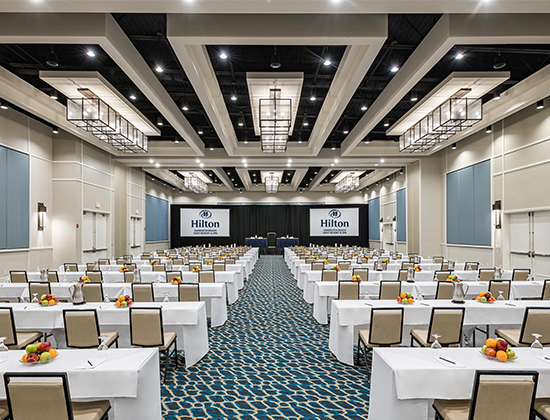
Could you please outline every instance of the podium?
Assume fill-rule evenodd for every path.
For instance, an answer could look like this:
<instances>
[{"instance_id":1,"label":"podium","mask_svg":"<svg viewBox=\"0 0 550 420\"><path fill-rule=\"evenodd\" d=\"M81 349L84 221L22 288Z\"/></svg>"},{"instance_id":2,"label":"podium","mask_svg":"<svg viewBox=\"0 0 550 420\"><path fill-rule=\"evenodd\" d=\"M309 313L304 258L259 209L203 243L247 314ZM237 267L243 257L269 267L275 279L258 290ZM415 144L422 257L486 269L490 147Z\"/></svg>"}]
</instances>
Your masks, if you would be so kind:
<instances>
[{"instance_id":1,"label":"podium","mask_svg":"<svg viewBox=\"0 0 550 420\"><path fill-rule=\"evenodd\" d=\"M268 248L276 248L276 246L277 236L275 232L268 232L267 235Z\"/></svg>"}]
</instances>

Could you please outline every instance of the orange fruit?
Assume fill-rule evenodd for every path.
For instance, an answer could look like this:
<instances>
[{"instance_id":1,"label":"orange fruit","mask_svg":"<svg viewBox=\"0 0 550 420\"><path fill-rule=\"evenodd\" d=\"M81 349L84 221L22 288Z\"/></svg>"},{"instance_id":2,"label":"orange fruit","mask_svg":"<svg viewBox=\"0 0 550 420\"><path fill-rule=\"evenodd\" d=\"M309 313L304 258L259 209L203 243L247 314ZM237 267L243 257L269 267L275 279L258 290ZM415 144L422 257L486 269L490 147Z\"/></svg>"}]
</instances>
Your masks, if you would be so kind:
<instances>
[{"instance_id":1,"label":"orange fruit","mask_svg":"<svg viewBox=\"0 0 550 420\"><path fill-rule=\"evenodd\" d=\"M22 362L25 363L27 362L27 354L24 354L22 357Z\"/></svg>"},{"instance_id":2,"label":"orange fruit","mask_svg":"<svg viewBox=\"0 0 550 420\"><path fill-rule=\"evenodd\" d=\"M480 301L481 297L479 296L477 296L476 299L478 301Z\"/></svg>"},{"instance_id":3,"label":"orange fruit","mask_svg":"<svg viewBox=\"0 0 550 420\"><path fill-rule=\"evenodd\" d=\"M53 299L49 301L49 305L51 306L55 305L56 301L55 303L55 299L54 301Z\"/></svg>"},{"instance_id":4,"label":"orange fruit","mask_svg":"<svg viewBox=\"0 0 550 420\"><path fill-rule=\"evenodd\" d=\"M52 356L52 358L55 358L57 356L57 352L56 349L50 349L49 352Z\"/></svg>"},{"instance_id":5,"label":"orange fruit","mask_svg":"<svg viewBox=\"0 0 550 420\"><path fill-rule=\"evenodd\" d=\"M125 296L121 295L120 297L119 295L118 301L121 302L125 300Z\"/></svg>"},{"instance_id":6,"label":"orange fruit","mask_svg":"<svg viewBox=\"0 0 550 420\"><path fill-rule=\"evenodd\" d=\"M402 298L406 298L407 296L407 294L403 292L403 293L400 294L401 299Z\"/></svg>"},{"instance_id":7,"label":"orange fruit","mask_svg":"<svg viewBox=\"0 0 550 420\"><path fill-rule=\"evenodd\" d=\"M488 338L486 342L487 347L497 348L496 347L497 341L495 339L491 338Z\"/></svg>"},{"instance_id":8,"label":"orange fruit","mask_svg":"<svg viewBox=\"0 0 550 420\"><path fill-rule=\"evenodd\" d=\"M507 359L508 358L506 352L501 350L496 353L496 355L497 359L502 362L505 362Z\"/></svg>"},{"instance_id":9,"label":"orange fruit","mask_svg":"<svg viewBox=\"0 0 550 420\"><path fill-rule=\"evenodd\" d=\"M116 301L115 305L117 306L115 307L120 307L121 306L121 302L119 299L118 301Z\"/></svg>"},{"instance_id":10,"label":"orange fruit","mask_svg":"<svg viewBox=\"0 0 550 420\"><path fill-rule=\"evenodd\" d=\"M51 297L52 295L52 299L55 299L55 295L52 294Z\"/></svg>"},{"instance_id":11,"label":"orange fruit","mask_svg":"<svg viewBox=\"0 0 550 420\"><path fill-rule=\"evenodd\" d=\"M479 292L478 296L480 297L485 296L485 292Z\"/></svg>"}]
</instances>

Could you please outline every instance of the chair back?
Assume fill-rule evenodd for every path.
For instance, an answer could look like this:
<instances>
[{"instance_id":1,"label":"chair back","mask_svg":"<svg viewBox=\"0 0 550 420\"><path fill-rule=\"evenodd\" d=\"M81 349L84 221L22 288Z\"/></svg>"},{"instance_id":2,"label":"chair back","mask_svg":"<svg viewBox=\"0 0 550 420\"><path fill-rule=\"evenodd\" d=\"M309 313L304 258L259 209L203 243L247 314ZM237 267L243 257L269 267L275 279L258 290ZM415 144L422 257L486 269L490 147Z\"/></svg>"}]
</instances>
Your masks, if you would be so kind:
<instances>
[{"instance_id":1,"label":"chair back","mask_svg":"<svg viewBox=\"0 0 550 420\"><path fill-rule=\"evenodd\" d=\"M103 302L104 298L103 288L103 284L99 283L91 284L93 283L87 283L83 285L84 300L87 302Z\"/></svg>"},{"instance_id":2,"label":"chair back","mask_svg":"<svg viewBox=\"0 0 550 420\"><path fill-rule=\"evenodd\" d=\"M314 271L320 271L324 269L324 263L322 262L312 262L311 265L311 270Z\"/></svg>"},{"instance_id":3,"label":"chair back","mask_svg":"<svg viewBox=\"0 0 550 420\"><path fill-rule=\"evenodd\" d=\"M78 270L78 264L76 263L64 263L64 271L67 272L77 272Z\"/></svg>"},{"instance_id":4,"label":"chair back","mask_svg":"<svg viewBox=\"0 0 550 420\"><path fill-rule=\"evenodd\" d=\"M152 271L155 272L160 272L165 271L165 264L157 263L152 266Z\"/></svg>"},{"instance_id":5,"label":"chair back","mask_svg":"<svg viewBox=\"0 0 550 420\"><path fill-rule=\"evenodd\" d=\"M441 264L441 271L447 271L449 270L449 266L448 262L445 262Z\"/></svg>"},{"instance_id":6,"label":"chair back","mask_svg":"<svg viewBox=\"0 0 550 420\"><path fill-rule=\"evenodd\" d=\"M498 418L502 419L529 420L535 417L533 413L539 373L535 371L512 371L495 370L491 371L476 371L468 420L477 420Z\"/></svg>"},{"instance_id":7,"label":"chair back","mask_svg":"<svg viewBox=\"0 0 550 420\"><path fill-rule=\"evenodd\" d=\"M47 418L59 420L74 420L68 382L67 373L31 372L5 373L4 380L9 410L12 419L27 419L34 418L47 407Z\"/></svg>"},{"instance_id":8,"label":"chair back","mask_svg":"<svg viewBox=\"0 0 550 420\"><path fill-rule=\"evenodd\" d=\"M101 271L86 271L86 276L88 276L90 280L90 283L102 283L103 280L102 273Z\"/></svg>"},{"instance_id":9,"label":"chair back","mask_svg":"<svg viewBox=\"0 0 550 420\"><path fill-rule=\"evenodd\" d=\"M216 271L226 271L225 262L214 262L213 266L213 270Z\"/></svg>"},{"instance_id":10,"label":"chair back","mask_svg":"<svg viewBox=\"0 0 550 420\"><path fill-rule=\"evenodd\" d=\"M444 270L439 270L434 272L434 280L439 281L446 281L451 274L451 271L447 270L443 271Z\"/></svg>"},{"instance_id":11,"label":"chair back","mask_svg":"<svg viewBox=\"0 0 550 420\"><path fill-rule=\"evenodd\" d=\"M368 268L364 269L358 268L354 268L352 274L352 275L356 275L360 276L362 281L368 281L368 276L369 270Z\"/></svg>"},{"instance_id":12,"label":"chair back","mask_svg":"<svg viewBox=\"0 0 550 420\"><path fill-rule=\"evenodd\" d=\"M39 300L42 295L46 295L51 294L51 290L50 283L36 282L29 282L28 284L29 292L29 296L32 300L33 294L37 294Z\"/></svg>"},{"instance_id":13,"label":"chair back","mask_svg":"<svg viewBox=\"0 0 550 420\"><path fill-rule=\"evenodd\" d=\"M502 291L502 294L505 300L510 300L510 293L511 281L507 280L491 280L489 283L489 291L495 299L499 297L499 291Z\"/></svg>"},{"instance_id":14,"label":"chair back","mask_svg":"<svg viewBox=\"0 0 550 420\"><path fill-rule=\"evenodd\" d=\"M398 273L398 281L407 281L407 279L408 269L400 269Z\"/></svg>"},{"instance_id":15,"label":"chair back","mask_svg":"<svg viewBox=\"0 0 550 420\"><path fill-rule=\"evenodd\" d=\"M27 272L25 271L10 271L10 279L11 283L27 283L28 281Z\"/></svg>"},{"instance_id":16,"label":"chair back","mask_svg":"<svg viewBox=\"0 0 550 420\"><path fill-rule=\"evenodd\" d=\"M57 283L59 282L59 278L58 273L57 271L48 271L48 279L51 284L51 282L55 282Z\"/></svg>"},{"instance_id":17,"label":"chair back","mask_svg":"<svg viewBox=\"0 0 550 420\"><path fill-rule=\"evenodd\" d=\"M126 258L124 258L120 257L122 258L117 258L116 260L116 264L119 265L125 265L126 263Z\"/></svg>"},{"instance_id":18,"label":"chair back","mask_svg":"<svg viewBox=\"0 0 550 420\"><path fill-rule=\"evenodd\" d=\"M437 300L448 300L452 299L454 287L453 282L442 281L438 281L437 286L435 298Z\"/></svg>"},{"instance_id":19,"label":"chair back","mask_svg":"<svg viewBox=\"0 0 550 420\"><path fill-rule=\"evenodd\" d=\"M338 281L338 300L359 300L360 286L360 282L346 281Z\"/></svg>"},{"instance_id":20,"label":"chair back","mask_svg":"<svg viewBox=\"0 0 550 420\"><path fill-rule=\"evenodd\" d=\"M178 302L196 302L200 301L200 285L196 283L179 283L178 286Z\"/></svg>"},{"instance_id":21,"label":"chair back","mask_svg":"<svg viewBox=\"0 0 550 420\"><path fill-rule=\"evenodd\" d=\"M165 273L166 281L166 282L170 282L176 277L178 277L183 280L182 272L180 271L168 271Z\"/></svg>"},{"instance_id":22,"label":"chair back","mask_svg":"<svg viewBox=\"0 0 550 420\"><path fill-rule=\"evenodd\" d=\"M540 343L544 345L550 345L550 308L527 307L525 311L519 339L520 344L531 345L534 340L533 333L540 334L542 338L539 338Z\"/></svg>"},{"instance_id":23,"label":"chair back","mask_svg":"<svg viewBox=\"0 0 550 420\"><path fill-rule=\"evenodd\" d=\"M201 263L198 261L190 261L189 264L189 271L193 271L191 270L195 267L198 267L201 271L202 269L202 263Z\"/></svg>"},{"instance_id":24,"label":"chair back","mask_svg":"<svg viewBox=\"0 0 550 420\"><path fill-rule=\"evenodd\" d=\"M96 264L92 263L87 263L86 266L86 270L93 271L94 269L94 265Z\"/></svg>"},{"instance_id":25,"label":"chair back","mask_svg":"<svg viewBox=\"0 0 550 420\"><path fill-rule=\"evenodd\" d=\"M157 250L157 255L160 257L166 256L166 254L164 250Z\"/></svg>"},{"instance_id":26,"label":"chair back","mask_svg":"<svg viewBox=\"0 0 550 420\"><path fill-rule=\"evenodd\" d=\"M97 313L95 309L78 310L74 309L64 309L63 313L65 333L68 348L95 348L99 346L100 342L99 340L100 332Z\"/></svg>"},{"instance_id":27,"label":"chair back","mask_svg":"<svg viewBox=\"0 0 550 420\"><path fill-rule=\"evenodd\" d=\"M158 347L164 345L164 334L161 308L130 308L130 337L132 346L147 347Z\"/></svg>"},{"instance_id":28,"label":"chair back","mask_svg":"<svg viewBox=\"0 0 550 420\"><path fill-rule=\"evenodd\" d=\"M414 263L408 262L402 262L401 269L404 269L405 270L409 268L414 268Z\"/></svg>"},{"instance_id":29,"label":"chair back","mask_svg":"<svg viewBox=\"0 0 550 420\"><path fill-rule=\"evenodd\" d=\"M379 300L396 300L399 295L400 295L401 291L401 282L395 281L380 281Z\"/></svg>"},{"instance_id":30,"label":"chair back","mask_svg":"<svg viewBox=\"0 0 550 420\"><path fill-rule=\"evenodd\" d=\"M482 281L490 281L494 279L495 268L482 268L480 269L479 270L479 280Z\"/></svg>"},{"instance_id":31,"label":"chair back","mask_svg":"<svg viewBox=\"0 0 550 420\"><path fill-rule=\"evenodd\" d=\"M199 283L215 283L215 272L213 271L200 271L199 274Z\"/></svg>"},{"instance_id":32,"label":"chair back","mask_svg":"<svg viewBox=\"0 0 550 420\"><path fill-rule=\"evenodd\" d=\"M440 256L434 256L433 259L433 263L436 264L442 264L444 261L444 257Z\"/></svg>"},{"instance_id":33,"label":"chair back","mask_svg":"<svg viewBox=\"0 0 550 420\"><path fill-rule=\"evenodd\" d=\"M132 271L128 271L124 272L124 282L127 283L133 283L134 279L134 272Z\"/></svg>"},{"instance_id":34,"label":"chair back","mask_svg":"<svg viewBox=\"0 0 550 420\"><path fill-rule=\"evenodd\" d=\"M236 262L235 258L226 258L225 261L226 266L228 264L235 264Z\"/></svg>"},{"instance_id":35,"label":"chair back","mask_svg":"<svg viewBox=\"0 0 550 420\"><path fill-rule=\"evenodd\" d=\"M183 265L184 263L182 258L175 258L172 260L173 264L174 265Z\"/></svg>"},{"instance_id":36,"label":"chair back","mask_svg":"<svg viewBox=\"0 0 550 420\"><path fill-rule=\"evenodd\" d=\"M349 261L341 261L339 264L341 270L345 270L346 271L350 270L351 264L351 262Z\"/></svg>"},{"instance_id":37,"label":"chair back","mask_svg":"<svg viewBox=\"0 0 550 420\"><path fill-rule=\"evenodd\" d=\"M402 339L403 319L403 308L373 308L371 312L371 317L369 333L369 343L378 346L388 346L401 344Z\"/></svg>"},{"instance_id":38,"label":"chair back","mask_svg":"<svg viewBox=\"0 0 550 420\"><path fill-rule=\"evenodd\" d=\"M466 262L464 268L465 271L477 271L479 268L479 262Z\"/></svg>"},{"instance_id":39,"label":"chair back","mask_svg":"<svg viewBox=\"0 0 550 420\"><path fill-rule=\"evenodd\" d=\"M543 300L549 300L550 298L550 279L548 279L544 281L544 283L543 290L541 298Z\"/></svg>"},{"instance_id":40,"label":"chair back","mask_svg":"<svg viewBox=\"0 0 550 420\"><path fill-rule=\"evenodd\" d=\"M512 277L512 281L527 281L530 275L531 271L530 269L514 269L513 272Z\"/></svg>"},{"instance_id":41,"label":"chair back","mask_svg":"<svg viewBox=\"0 0 550 420\"><path fill-rule=\"evenodd\" d=\"M321 281L338 281L338 271L336 271L331 269L329 270L322 270L321 275Z\"/></svg>"},{"instance_id":42,"label":"chair back","mask_svg":"<svg viewBox=\"0 0 550 420\"><path fill-rule=\"evenodd\" d=\"M14 318L13 309L9 307L0 308L0 336L7 338L3 343L7 346L14 345L18 344Z\"/></svg>"},{"instance_id":43,"label":"chair back","mask_svg":"<svg viewBox=\"0 0 550 420\"><path fill-rule=\"evenodd\" d=\"M125 264L125 265L128 269L128 271L135 271L136 267L136 264L135 263L131 263L129 264Z\"/></svg>"},{"instance_id":44,"label":"chair back","mask_svg":"<svg viewBox=\"0 0 550 420\"><path fill-rule=\"evenodd\" d=\"M364 264L368 263L368 260L364 257L358 257L357 259L357 263L360 264Z\"/></svg>"},{"instance_id":45,"label":"chair back","mask_svg":"<svg viewBox=\"0 0 550 420\"><path fill-rule=\"evenodd\" d=\"M396 254L394 258L396 260L401 260L402 258L402 254Z\"/></svg>"},{"instance_id":46,"label":"chair back","mask_svg":"<svg viewBox=\"0 0 550 420\"><path fill-rule=\"evenodd\" d=\"M110 261L109 259L98 259L99 266L100 265L109 265Z\"/></svg>"},{"instance_id":47,"label":"chair back","mask_svg":"<svg viewBox=\"0 0 550 420\"><path fill-rule=\"evenodd\" d=\"M438 340L442 346L455 345L461 344L463 323L465 308L432 308L431 317L428 332L427 343L431 344L435 340L432 334L438 334L441 336Z\"/></svg>"},{"instance_id":48,"label":"chair back","mask_svg":"<svg viewBox=\"0 0 550 420\"><path fill-rule=\"evenodd\" d=\"M328 263L331 264L337 264L337 259L333 257L331 258L327 258Z\"/></svg>"},{"instance_id":49,"label":"chair back","mask_svg":"<svg viewBox=\"0 0 550 420\"><path fill-rule=\"evenodd\" d=\"M131 287L132 291L132 296L133 302L154 302L153 283L141 284L132 283Z\"/></svg>"}]
</instances>

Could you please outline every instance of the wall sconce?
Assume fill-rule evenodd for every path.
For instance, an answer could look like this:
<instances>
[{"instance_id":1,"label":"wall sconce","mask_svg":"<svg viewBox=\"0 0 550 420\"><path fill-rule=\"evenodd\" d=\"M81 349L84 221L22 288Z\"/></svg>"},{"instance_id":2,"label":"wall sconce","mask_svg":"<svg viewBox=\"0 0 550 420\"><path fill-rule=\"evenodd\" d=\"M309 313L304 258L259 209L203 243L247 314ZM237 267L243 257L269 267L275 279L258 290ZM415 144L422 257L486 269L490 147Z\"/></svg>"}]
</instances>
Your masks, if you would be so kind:
<instances>
[{"instance_id":1,"label":"wall sconce","mask_svg":"<svg viewBox=\"0 0 550 420\"><path fill-rule=\"evenodd\" d=\"M496 200L492 207L492 210L493 224L496 229L501 229L502 225L502 219L501 200Z\"/></svg>"},{"instance_id":2,"label":"wall sconce","mask_svg":"<svg viewBox=\"0 0 550 420\"><path fill-rule=\"evenodd\" d=\"M383 232L384 225L383 222L384 222L383 218L380 218L380 231Z\"/></svg>"},{"instance_id":3,"label":"wall sconce","mask_svg":"<svg viewBox=\"0 0 550 420\"><path fill-rule=\"evenodd\" d=\"M39 202L38 205L38 230L40 231L44 230L44 229L46 225L46 221L45 223L47 209L45 205L44 204Z\"/></svg>"}]
</instances>

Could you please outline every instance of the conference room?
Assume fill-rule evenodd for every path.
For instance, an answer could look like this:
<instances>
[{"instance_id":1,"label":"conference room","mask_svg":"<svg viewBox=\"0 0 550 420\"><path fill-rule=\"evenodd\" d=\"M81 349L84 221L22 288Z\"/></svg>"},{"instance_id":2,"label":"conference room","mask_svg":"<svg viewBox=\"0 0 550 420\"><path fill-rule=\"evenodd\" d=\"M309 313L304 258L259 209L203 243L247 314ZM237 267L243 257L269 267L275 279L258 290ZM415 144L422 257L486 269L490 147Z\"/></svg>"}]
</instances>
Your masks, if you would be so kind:
<instances>
[{"instance_id":1,"label":"conference room","mask_svg":"<svg viewBox=\"0 0 550 420\"><path fill-rule=\"evenodd\" d=\"M55 420L303 419L436 420L550 420L550 142L550 1L429 0L188 0L87 2L71 0L0 0L0 420L44 417Z\"/></svg>"}]
</instances>

